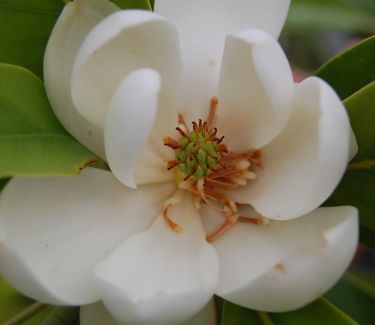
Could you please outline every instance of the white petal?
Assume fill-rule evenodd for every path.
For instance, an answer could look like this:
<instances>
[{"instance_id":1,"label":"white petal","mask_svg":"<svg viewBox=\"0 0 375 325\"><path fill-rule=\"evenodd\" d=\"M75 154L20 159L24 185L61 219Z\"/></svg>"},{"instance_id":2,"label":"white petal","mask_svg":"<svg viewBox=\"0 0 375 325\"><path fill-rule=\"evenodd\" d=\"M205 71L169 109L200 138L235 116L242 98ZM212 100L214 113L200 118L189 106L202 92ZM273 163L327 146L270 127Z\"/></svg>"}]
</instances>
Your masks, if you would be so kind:
<instances>
[{"instance_id":1,"label":"white petal","mask_svg":"<svg viewBox=\"0 0 375 325\"><path fill-rule=\"evenodd\" d=\"M156 71L147 69L140 69L129 74L128 77L121 82L112 99L107 115L105 126L105 146L107 159L112 171L118 179L126 185L135 188L137 183L133 176L138 176L142 182L150 182L171 180L173 176L164 166L164 162L162 157L149 160L155 155L145 146L149 138L159 140L159 147L163 147L163 133L159 134L161 124L158 129L154 127L158 108L163 108L163 99L166 96L161 95L161 81L160 76ZM159 115L159 122L163 121L165 127L168 123L167 109L161 109ZM170 119L172 124L176 125L177 112ZM142 158L142 163L141 165L138 158ZM136 175L133 175L135 170L137 170ZM144 175L148 171L147 175L149 179ZM142 157L139 156L143 152Z\"/></svg>"},{"instance_id":2,"label":"white petal","mask_svg":"<svg viewBox=\"0 0 375 325\"><path fill-rule=\"evenodd\" d=\"M165 222L163 215L159 216L148 230L142 233L135 235L126 241L110 254L96 269L98 287L105 305L117 320L124 323L139 324L177 324L189 319L199 311L210 299L216 287L218 278L218 262L216 253L213 247L206 242L204 232L199 215L193 206L190 194L179 193L171 199L174 200L182 199L176 203L168 210L168 214L181 228L180 232L175 231Z\"/></svg>"},{"instance_id":3,"label":"white petal","mask_svg":"<svg viewBox=\"0 0 375 325\"><path fill-rule=\"evenodd\" d=\"M268 145L262 149L264 169L258 171L258 177L248 185L231 193L236 201L251 204L261 214L275 220L288 220L310 212L324 202L336 187L346 169L349 156L350 138L351 129L346 111L340 100L328 84L317 78L311 77L303 81L296 89L295 109L289 123L278 137Z\"/></svg>"},{"instance_id":4,"label":"white petal","mask_svg":"<svg viewBox=\"0 0 375 325\"><path fill-rule=\"evenodd\" d=\"M110 314L102 303L97 303L85 306L80 308L80 325L121 325ZM215 323L215 308L213 299L211 299L207 305L196 315L188 321L183 323L182 325L210 325Z\"/></svg>"},{"instance_id":5,"label":"white petal","mask_svg":"<svg viewBox=\"0 0 375 325\"><path fill-rule=\"evenodd\" d=\"M80 113L98 127L103 127L106 112L110 101L118 85L131 71L141 68L149 68L154 69L160 73L163 85L171 99L177 95L182 74L182 67L177 33L174 27L161 17L151 12L136 10L128 10L115 13L104 20L95 27L86 38L78 52L73 68L71 88L73 101ZM142 93L142 89L137 90Z\"/></svg>"},{"instance_id":6,"label":"white petal","mask_svg":"<svg viewBox=\"0 0 375 325\"><path fill-rule=\"evenodd\" d=\"M243 29L256 28L262 29L277 39L287 14L290 0L199 0L156 0L155 5L155 11L166 17L176 25L180 35L185 71L184 95L181 108L182 112L188 112L191 119L204 118L201 114L206 111L211 97L216 95L216 88L221 59L226 35Z\"/></svg>"},{"instance_id":7,"label":"white petal","mask_svg":"<svg viewBox=\"0 0 375 325\"><path fill-rule=\"evenodd\" d=\"M302 307L317 298L329 289L341 276L349 264L355 252L358 238L358 218L356 209L349 207L335 207L333 208L320 208L305 216L291 221L273 222L269 225L263 225L237 224L214 243L220 258L220 276L219 287L216 293L225 299L248 308L270 311L286 311Z\"/></svg>"},{"instance_id":8,"label":"white petal","mask_svg":"<svg viewBox=\"0 0 375 325\"><path fill-rule=\"evenodd\" d=\"M94 288L93 268L110 251L125 239L137 232L145 229L159 213L164 199L171 194L171 186L144 186L137 190L129 190L116 180L110 172L96 169L87 168L77 177L13 178L0 196L0 228L3 236L0 246L0 274L15 287L26 295L41 301L54 304L82 304L94 302L99 299L98 291Z\"/></svg>"},{"instance_id":9,"label":"white petal","mask_svg":"<svg viewBox=\"0 0 375 325\"><path fill-rule=\"evenodd\" d=\"M77 0L66 5L55 26L48 42L44 58L44 77L45 85L48 97L54 111L60 121L64 126L76 139L102 157L104 157L104 146L102 130L101 130L78 114L72 102L70 92L70 81L73 64L74 59L82 42L91 29L105 17L119 9L118 7L109 1L97 0L87 0L83 1Z\"/></svg>"},{"instance_id":10,"label":"white petal","mask_svg":"<svg viewBox=\"0 0 375 325\"><path fill-rule=\"evenodd\" d=\"M234 34L227 37L225 46L218 91L219 103L219 111L218 128L221 134L225 136L225 140L232 151L244 151L254 148L260 148L272 140L285 126L292 112L294 87L290 66L278 42L261 30L246 30Z\"/></svg>"}]
</instances>

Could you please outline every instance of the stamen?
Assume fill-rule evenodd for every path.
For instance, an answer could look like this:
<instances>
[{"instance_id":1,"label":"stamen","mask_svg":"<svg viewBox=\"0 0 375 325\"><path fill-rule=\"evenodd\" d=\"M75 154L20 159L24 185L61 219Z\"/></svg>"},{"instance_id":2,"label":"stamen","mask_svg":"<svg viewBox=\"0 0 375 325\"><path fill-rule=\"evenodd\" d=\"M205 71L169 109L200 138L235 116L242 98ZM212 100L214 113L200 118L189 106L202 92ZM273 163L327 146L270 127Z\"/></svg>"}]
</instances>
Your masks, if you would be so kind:
<instances>
[{"instance_id":1,"label":"stamen","mask_svg":"<svg viewBox=\"0 0 375 325\"><path fill-rule=\"evenodd\" d=\"M168 170L170 170L177 166L181 164L181 162L174 160L172 161L166 161L167 169Z\"/></svg>"},{"instance_id":2,"label":"stamen","mask_svg":"<svg viewBox=\"0 0 375 325\"><path fill-rule=\"evenodd\" d=\"M259 225L263 224L262 218L246 217L240 216L238 220L240 222L254 224Z\"/></svg>"},{"instance_id":3,"label":"stamen","mask_svg":"<svg viewBox=\"0 0 375 325\"><path fill-rule=\"evenodd\" d=\"M180 127L176 127L176 129L183 137L188 138L188 136Z\"/></svg>"},{"instance_id":4,"label":"stamen","mask_svg":"<svg viewBox=\"0 0 375 325\"><path fill-rule=\"evenodd\" d=\"M207 120L207 127L209 130L212 126L214 122L216 117L216 113L218 104L218 99L217 97L213 97L211 98L210 109Z\"/></svg>"},{"instance_id":5,"label":"stamen","mask_svg":"<svg viewBox=\"0 0 375 325\"><path fill-rule=\"evenodd\" d=\"M163 215L166 222L174 231L178 233L182 231L182 228L169 217L167 213L168 213L169 208L170 208L174 205L180 202L180 199L176 198L171 198L167 200L166 200L164 204L163 211Z\"/></svg>"},{"instance_id":6,"label":"stamen","mask_svg":"<svg viewBox=\"0 0 375 325\"><path fill-rule=\"evenodd\" d=\"M189 133L189 131L190 133L189 128L185 120L185 116L184 118L183 114L179 113L178 116L178 123L184 126L186 132Z\"/></svg>"},{"instance_id":7,"label":"stamen","mask_svg":"<svg viewBox=\"0 0 375 325\"><path fill-rule=\"evenodd\" d=\"M237 219L226 219L224 223L223 223L215 230L205 237L208 242L212 242L222 235L227 231L238 221L238 216Z\"/></svg>"},{"instance_id":8,"label":"stamen","mask_svg":"<svg viewBox=\"0 0 375 325\"><path fill-rule=\"evenodd\" d=\"M234 189L240 186L245 186L257 176L255 172L257 168L263 168L260 150L251 150L244 152L231 152L223 142L224 136L218 137L219 130L213 126L215 122L218 104L218 99L214 96L211 100L209 113L206 122L201 119L192 122L192 131L190 131L182 114L178 114L178 124L176 128L180 138L176 140L170 137L164 138L164 144L175 151L175 159L165 162L168 170L176 169L176 183L179 189L192 193L194 206L198 211L203 203L222 215L226 219L220 226L207 236L207 240L211 242L220 236L238 221L256 224L267 223L266 219L239 216L237 203L231 198L214 190L223 189L227 190ZM168 199L163 210L164 219L171 228L178 233L182 228L168 216L168 210L175 202Z\"/></svg>"},{"instance_id":9,"label":"stamen","mask_svg":"<svg viewBox=\"0 0 375 325\"><path fill-rule=\"evenodd\" d=\"M170 137L165 137L164 140L164 145L168 146L173 149L176 149L180 147L177 141L176 141Z\"/></svg>"}]
</instances>

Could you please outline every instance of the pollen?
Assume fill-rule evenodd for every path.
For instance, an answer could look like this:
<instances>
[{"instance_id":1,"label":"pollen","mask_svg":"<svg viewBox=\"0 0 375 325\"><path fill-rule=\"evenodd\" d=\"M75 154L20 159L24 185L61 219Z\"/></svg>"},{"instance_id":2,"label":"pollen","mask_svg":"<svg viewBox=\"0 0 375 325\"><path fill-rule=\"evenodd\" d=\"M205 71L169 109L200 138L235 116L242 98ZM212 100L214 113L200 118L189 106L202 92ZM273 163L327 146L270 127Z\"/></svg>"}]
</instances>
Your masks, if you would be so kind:
<instances>
[{"instance_id":1,"label":"pollen","mask_svg":"<svg viewBox=\"0 0 375 325\"><path fill-rule=\"evenodd\" d=\"M206 121L193 121L190 129L183 115L178 115L177 137L168 136L164 138L164 144L174 150L175 158L166 162L166 168L175 173L175 181L178 188L190 192L194 195L194 205L198 210L204 204L217 211L224 217L224 222L215 230L207 236L207 240L211 242L220 236L237 222L249 222L255 224L263 224L262 218L243 217L239 215L237 203L226 194L229 190L246 185L257 178L257 169L263 168L260 150L250 150L243 152L233 152L224 144L224 136L220 136L217 128L213 126L215 122L218 103L218 99L214 96L211 100L209 113ZM164 214L167 224L175 231L181 231L179 227L170 220L165 209Z\"/></svg>"}]
</instances>

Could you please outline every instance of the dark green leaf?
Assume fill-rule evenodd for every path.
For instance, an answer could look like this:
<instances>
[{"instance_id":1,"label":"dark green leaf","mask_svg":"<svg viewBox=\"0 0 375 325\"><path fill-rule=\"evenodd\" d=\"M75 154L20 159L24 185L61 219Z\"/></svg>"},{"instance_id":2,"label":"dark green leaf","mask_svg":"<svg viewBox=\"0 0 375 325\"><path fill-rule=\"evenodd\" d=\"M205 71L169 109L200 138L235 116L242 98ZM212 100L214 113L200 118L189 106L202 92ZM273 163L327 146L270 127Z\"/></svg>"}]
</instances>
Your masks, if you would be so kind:
<instances>
[{"instance_id":1,"label":"dark green leaf","mask_svg":"<svg viewBox=\"0 0 375 325\"><path fill-rule=\"evenodd\" d=\"M372 36L346 51L333 58L321 67L315 74L328 82L336 91L339 95L341 99L345 99L357 91L375 80L375 66L374 62L375 52L375 36Z\"/></svg>"},{"instance_id":2,"label":"dark green leaf","mask_svg":"<svg viewBox=\"0 0 375 325\"><path fill-rule=\"evenodd\" d=\"M42 82L34 75L24 68L0 63L0 177L6 177L16 175L71 175L79 173L80 169L99 158L66 133L54 115L48 102Z\"/></svg>"},{"instance_id":3,"label":"dark green leaf","mask_svg":"<svg viewBox=\"0 0 375 325\"><path fill-rule=\"evenodd\" d=\"M253 325L290 325L294 324L313 325L319 324L342 325L353 325L357 323L348 316L325 299L321 298L307 306L298 310L284 313L269 313L251 310L226 302L224 304L223 316L221 325L236 325L240 324Z\"/></svg>"},{"instance_id":4,"label":"dark green leaf","mask_svg":"<svg viewBox=\"0 0 375 325\"><path fill-rule=\"evenodd\" d=\"M9 63L25 67L34 73L41 79L43 76L43 59L45 48L54 25L64 6L64 0L0 0L0 20L1 24L0 43L0 62ZM125 9L132 8L136 8L150 10L151 6L148 0L113 0L118 6Z\"/></svg>"},{"instance_id":5,"label":"dark green leaf","mask_svg":"<svg viewBox=\"0 0 375 325\"><path fill-rule=\"evenodd\" d=\"M362 243L368 247L374 249L375 251L375 232L365 227L360 226L360 239L361 243Z\"/></svg>"},{"instance_id":6,"label":"dark green leaf","mask_svg":"<svg viewBox=\"0 0 375 325\"><path fill-rule=\"evenodd\" d=\"M347 273L326 295L327 299L333 302L337 306L345 311L345 312L362 325L370 325L375 324L375 296L374 287L364 279L352 273Z\"/></svg>"},{"instance_id":7,"label":"dark green leaf","mask_svg":"<svg viewBox=\"0 0 375 325\"><path fill-rule=\"evenodd\" d=\"M120 8L125 9L138 9L151 10L151 5L149 1L147 0L113 0L111 1L120 7Z\"/></svg>"},{"instance_id":8,"label":"dark green leaf","mask_svg":"<svg viewBox=\"0 0 375 325\"><path fill-rule=\"evenodd\" d=\"M5 186L9 180L10 179L6 178L1 179L0 177L0 193L1 191Z\"/></svg>"},{"instance_id":9,"label":"dark green leaf","mask_svg":"<svg viewBox=\"0 0 375 325\"><path fill-rule=\"evenodd\" d=\"M0 43L0 62L4 62L13 64L23 66L34 72L37 76L42 77L43 59L44 52L49 36L58 16L62 9L64 4L62 0L0 0L0 20L1 24Z\"/></svg>"},{"instance_id":10,"label":"dark green leaf","mask_svg":"<svg viewBox=\"0 0 375 325\"><path fill-rule=\"evenodd\" d=\"M375 81L374 81L345 100L344 104L349 114L352 127L355 133L359 148L359 152L354 159L353 162L364 164L369 168L372 163L375 168L375 93Z\"/></svg>"},{"instance_id":11,"label":"dark green leaf","mask_svg":"<svg viewBox=\"0 0 375 325\"><path fill-rule=\"evenodd\" d=\"M259 312L249 309L244 308L226 301L225 301L223 305L223 309L221 325L236 325L240 324L255 325L260 325L265 324L260 317Z\"/></svg>"},{"instance_id":12,"label":"dark green leaf","mask_svg":"<svg viewBox=\"0 0 375 325\"><path fill-rule=\"evenodd\" d=\"M77 324L77 323L79 319L79 308L77 307L57 307L52 310L52 311L47 317L41 324L42 325L68 325Z\"/></svg>"},{"instance_id":13,"label":"dark green leaf","mask_svg":"<svg viewBox=\"0 0 375 325\"><path fill-rule=\"evenodd\" d=\"M375 149L375 81L365 87L348 98L344 102L349 114L354 132L358 141L359 151L357 155L349 165L347 171L339 185L333 194L325 204L330 206L341 205L351 205L356 206L359 210L362 229L368 229L360 233L367 235L361 239L368 245L371 246L371 238L375 233ZM372 232L372 236L368 232Z\"/></svg>"}]
</instances>

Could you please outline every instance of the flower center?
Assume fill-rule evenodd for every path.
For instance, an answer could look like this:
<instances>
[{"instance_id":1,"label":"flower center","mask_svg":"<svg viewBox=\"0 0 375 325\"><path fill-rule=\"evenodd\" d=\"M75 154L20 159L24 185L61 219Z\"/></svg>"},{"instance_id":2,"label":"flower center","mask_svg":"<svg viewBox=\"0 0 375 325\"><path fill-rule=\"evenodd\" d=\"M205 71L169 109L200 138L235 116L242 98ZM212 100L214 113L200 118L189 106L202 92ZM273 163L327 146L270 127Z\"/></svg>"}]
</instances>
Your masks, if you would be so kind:
<instances>
[{"instance_id":1,"label":"flower center","mask_svg":"<svg viewBox=\"0 0 375 325\"><path fill-rule=\"evenodd\" d=\"M197 122L192 122L192 131L188 126L180 113L178 119L179 125L176 129L178 133L178 138L165 137L164 144L174 150L175 159L166 162L168 170L175 171L175 180L178 187L194 194L195 208L200 209L202 203L206 204L211 208L216 210L222 214L225 220L221 226L206 237L209 242L213 241L238 221L250 222L258 224L263 222L262 219L240 216L237 203L227 195L228 190L247 185L248 182L256 178L255 170L262 167L260 150L251 150L244 152L231 152L223 142L225 136L217 137L218 130L213 126L216 116L218 101L215 96L211 101L210 111L207 119L204 123L200 118ZM164 218L174 231L180 231L180 227L170 219L167 212L172 203L167 201L164 208Z\"/></svg>"}]
</instances>

